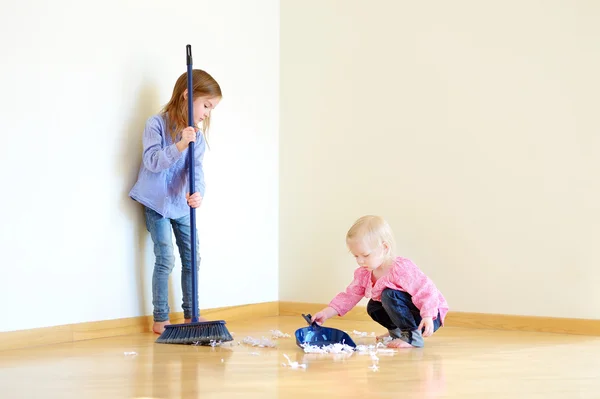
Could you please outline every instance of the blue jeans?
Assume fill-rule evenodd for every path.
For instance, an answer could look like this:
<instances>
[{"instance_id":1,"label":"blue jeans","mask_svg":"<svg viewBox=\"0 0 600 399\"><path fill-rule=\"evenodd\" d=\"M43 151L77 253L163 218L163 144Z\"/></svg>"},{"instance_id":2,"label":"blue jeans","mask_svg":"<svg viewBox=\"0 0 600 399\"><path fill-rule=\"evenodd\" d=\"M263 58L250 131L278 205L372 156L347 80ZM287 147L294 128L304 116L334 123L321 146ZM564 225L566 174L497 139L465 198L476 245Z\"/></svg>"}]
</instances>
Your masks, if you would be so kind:
<instances>
[{"instance_id":1,"label":"blue jeans","mask_svg":"<svg viewBox=\"0 0 600 399\"><path fill-rule=\"evenodd\" d=\"M144 207L146 226L154 243L155 262L152 281L153 309L153 317L155 322L161 322L169 320L168 287L168 281L175 262L172 234L174 233L182 264L181 283L183 300L182 305L184 313L184 318L188 319L192 317L192 280L191 259L190 214L177 219L167 219L148 207ZM200 256L197 250L197 267L200 263ZM198 248L198 239L196 239L196 248Z\"/></svg>"},{"instance_id":2,"label":"blue jeans","mask_svg":"<svg viewBox=\"0 0 600 399\"><path fill-rule=\"evenodd\" d=\"M387 288L382 293L381 298L381 302L370 300L367 306L367 312L372 319L384 327L387 328L393 338L399 338L414 346L423 347L423 341L422 332L417 329L422 320L419 309L413 304L411 295L406 292ZM441 324L439 310L437 318L433 320L434 328L434 332L440 328Z\"/></svg>"}]
</instances>

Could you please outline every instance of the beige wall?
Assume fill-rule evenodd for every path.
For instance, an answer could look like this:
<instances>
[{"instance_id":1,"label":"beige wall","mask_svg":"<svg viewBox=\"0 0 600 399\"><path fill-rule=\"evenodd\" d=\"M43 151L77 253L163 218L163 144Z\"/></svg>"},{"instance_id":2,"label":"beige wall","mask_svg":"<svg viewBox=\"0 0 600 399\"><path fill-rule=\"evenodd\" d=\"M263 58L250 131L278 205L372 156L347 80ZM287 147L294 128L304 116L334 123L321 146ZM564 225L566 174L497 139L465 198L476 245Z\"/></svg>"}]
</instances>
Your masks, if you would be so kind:
<instances>
[{"instance_id":1,"label":"beige wall","mask_svg":"<svg viewBox=\"0 0 600 399\"><path fill-rule=\"evenodd\" d=\"M414 260L439 285L453 310L543 316L600 318L600 155L600 76L600 3L589 1L557 2L521 1L490 2L472 1L293 1L281 1L280 257L280 300L287 301L326 302L349 283L355 265L344 247L344 232L357 217L370 213L385 215L395 230L400 254Z\"/></svg>"},{"instance_id":2,"label":"beige wall","mask_svg":"<svg viewBox=\"0 0 600 399\"><path fill-rule=\"evenodd\" d=\"M0 160L0 256L0 301L3 305L0 332L140 316L152 314L153 245L145 226L142 207L127 196L137 177L142 155L142 135L146 119L168 102L176 79L186 70L186 44L192 44L194 67L206 70L220 82L224 97L214 112L210 135L211 148L205 155L206 194L197 218L200 243L199 302L200 309L273 301L278 299L278 172L279 76L279 0L217 2L209 0L186 0L173 3L163 0L136 0L70 1L19 0L2 2L0 14L0 138L2 145ZM171 311L181 312L181 269L178 250L170 284ZM225 274L236 276L225 284L219 283ZM254 256L258 247L262 252L261 257ZM246 289L258 285L260 290Z\"/></svg>"}]
</instances>

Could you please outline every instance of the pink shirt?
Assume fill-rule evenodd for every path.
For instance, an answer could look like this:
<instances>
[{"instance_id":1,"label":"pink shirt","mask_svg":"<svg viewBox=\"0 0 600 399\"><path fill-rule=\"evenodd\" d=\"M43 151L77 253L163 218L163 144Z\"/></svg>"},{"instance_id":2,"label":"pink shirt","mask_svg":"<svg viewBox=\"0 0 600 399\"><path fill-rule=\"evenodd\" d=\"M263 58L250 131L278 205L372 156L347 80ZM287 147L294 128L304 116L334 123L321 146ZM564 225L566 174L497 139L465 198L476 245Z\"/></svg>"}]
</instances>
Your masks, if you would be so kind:
<instances>
[{"instance_id":1,"label":"pink shirt","mask_svg":"<svg viewBox=\"0 0 600 399\"><path fill-rule=\"evenodd\" d=\"M342 317L349 311L364 297L377 301L381 301L381 295L384 289L389 288L395 290L405 291L412 296L412 301L419 310L421 317L431 317L436 320L439 310L442 325L449 308L446 301L433 282L409 259L397 257L393 265L386 274L381 277L373 284L371 278L372 273L368 269L357 268L354 273L354 278L346 290L335 296L329 305Z\"/></svg>"}]
</instances>

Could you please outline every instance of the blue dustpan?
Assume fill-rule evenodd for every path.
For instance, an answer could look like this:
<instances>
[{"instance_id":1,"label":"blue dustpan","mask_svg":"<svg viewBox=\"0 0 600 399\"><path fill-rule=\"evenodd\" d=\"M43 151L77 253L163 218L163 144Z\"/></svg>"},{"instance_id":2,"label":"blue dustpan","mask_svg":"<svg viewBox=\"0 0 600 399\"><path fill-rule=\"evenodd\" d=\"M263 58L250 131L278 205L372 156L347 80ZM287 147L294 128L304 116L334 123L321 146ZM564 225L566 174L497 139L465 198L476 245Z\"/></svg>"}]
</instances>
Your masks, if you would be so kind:
<instances>
[{"instance_id":1,"label":"blue dustpan","mask_svg":"<svg viewBox=\"0 0 600 399\"><path fill-rule=\"evenodd\" d=\"M343 331L337 329L319 326L316 322L311 322L312 317L310 314L306 315L302 314L303 318L307 321L310 327L301 328L295 331L296 342L299 347L302 347L303 343L320 347L338 343L341 344L346 344L356 349L356 345L349 335Z\"/></svg>"}]
</instances>

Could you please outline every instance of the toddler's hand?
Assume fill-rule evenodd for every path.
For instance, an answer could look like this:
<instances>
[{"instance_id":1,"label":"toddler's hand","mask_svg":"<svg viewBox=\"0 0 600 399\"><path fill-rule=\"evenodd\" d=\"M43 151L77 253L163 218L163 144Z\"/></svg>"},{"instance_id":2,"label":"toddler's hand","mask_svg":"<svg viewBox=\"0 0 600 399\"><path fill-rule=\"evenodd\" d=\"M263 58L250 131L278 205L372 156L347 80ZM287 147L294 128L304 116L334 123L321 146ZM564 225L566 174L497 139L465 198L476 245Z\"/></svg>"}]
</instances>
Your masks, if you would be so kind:
<instances>
[{"instance_id":1,"label":"toddler's hand","mask_svg":"<svg viewBox=\"0 0 600 399\"><path fill-rule=\"evenodd\" d=\"M327 318L324 312L322 311L320 311L314 315L313 316L311 320L311 322L315 322L320 325L322 325L325 321Z\"/></svg>"},{"instance_id":2,"label":"toddler's hand","mask_svg":"<svg viewBox=\"0 0 600 399\"><path fill-rule=\"evenodd\" d=\"M421 323L419 324L418 329L420 332L423 328L424 329L423 333L423 337L428 337L432 335L434 327L433 320L431 317L427 317L422 319Z\"/></svg>"},{"instance_id":3,"label":"toddler's hand","mask_svg":"<svg viewBox=\"0 0 600 399\"><path fill-rule=\"evenodd\" d=\"M186 195L186 199L189 206L193 208L198 208L201 204L202 200L202 196L197 192L190 196L188 192Z\"/></svg>"},{"instance_id":4,"label":"toddler's hand","mask_svg":"<svg viewBox=\"0 0 600 399\"><path fill-rule=\"evenodd\" d=\"M313 316L311 320L313 322L317 321L317 324L321 325L329 318L337 314L337 313L334 309L330 307L327 307L322 310L318 312L314 315Z\"/></svg>"}]
</instances>

